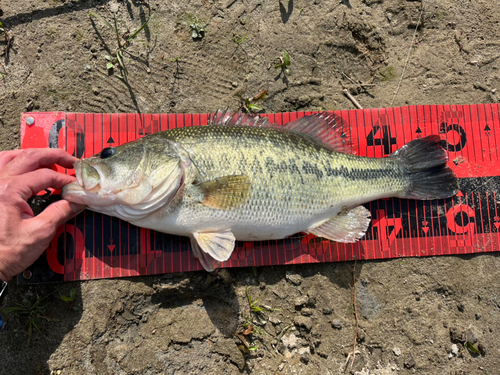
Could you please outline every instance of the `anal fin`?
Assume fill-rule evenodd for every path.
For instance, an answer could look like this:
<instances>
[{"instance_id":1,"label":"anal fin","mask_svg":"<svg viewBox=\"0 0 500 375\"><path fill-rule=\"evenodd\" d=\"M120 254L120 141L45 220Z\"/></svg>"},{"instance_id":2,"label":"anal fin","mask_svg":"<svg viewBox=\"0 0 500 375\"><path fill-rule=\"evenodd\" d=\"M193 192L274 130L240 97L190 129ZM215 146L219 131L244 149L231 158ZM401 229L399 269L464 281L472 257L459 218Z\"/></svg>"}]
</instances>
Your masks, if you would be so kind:
<instances>
[{"instance_id":1,"label":"anal fin","mask_svg":"<svg viewBox=\"0 0 500 375\"><path fill-rule=\"evenodd\" d=\"M220 265L220 263L229 259L234 249L235 243L235 238L230 229L219 232L194 232L191 242L194 254L199 259L203 266L208 271L212 271Z\"/></svg>"},{"instance_id":2,"label":"anal fin","mask_svg":"<svg viewBox=\"0 0 500 375\"><path fill-rule=\"evenodd\" d=\"M354 243L364 236L371 220L371 213L363 206L358 206L344 214L340 214L332 218L312 229L306 231L319 237L323 237L337 242L348 243Z\"/></svg>"}]
</instances>

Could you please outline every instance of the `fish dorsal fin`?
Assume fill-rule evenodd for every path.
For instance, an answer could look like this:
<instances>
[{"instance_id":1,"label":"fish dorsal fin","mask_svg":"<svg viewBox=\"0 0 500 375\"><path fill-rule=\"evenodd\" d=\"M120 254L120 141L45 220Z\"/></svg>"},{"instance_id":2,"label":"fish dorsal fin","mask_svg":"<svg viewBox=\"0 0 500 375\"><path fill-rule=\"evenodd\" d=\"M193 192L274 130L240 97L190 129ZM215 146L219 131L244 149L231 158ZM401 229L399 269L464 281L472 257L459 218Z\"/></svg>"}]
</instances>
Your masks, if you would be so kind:
<instances>
[{"instance_id":1,"label":"fish dorsal fin","mask_svg":"<svg viewBox=\"0 0 500 375\"><path fill-rule=\"evenodd\" d=\"M201 189L203 196L202 205L216 209L223 209L225 210L235 208L240 206L246 202L251 192L251 185L250 178L246 175L236 175L234 176L226 176L201 183L198 185Z\"/></svg>"},{"instance_id":2,"label":"fish dorsal fin","mask_svg":"<svg viewBox=\"0 0 500 375\"><path fill-rule=\"evenodd\" d=\"M196 239L193 237L190 238L191 248L194 255L200 262L203 267L206 271L211 272L220 267L221 263L208 254L203 251L198 244Z\"/></svg>"},{"instance_id":3,"label":"fish dorsal fin","mask_svg":"<svg viewBox=\"0 0 500 375\"><path fill-rule=\"evenodd\" d=\"M295 132L308 137L323 146L338 152L350 152L351 146L348 126L344 124L341 117L334 114L328 114L327 111L301 117L282 126L269 122L268 118L255 115L227 111L218 110L212 117L209 125L222 126L243 126L264 127L273 128Z\"/></svg>"},{"instance_id":4,"label":"fish dorsal fin","mask_svg":"<svg viewBox=\"0 0 500 375\"><path fill-rule=\"evenodd\" d=\"M265 127L275 127L275 125L269 122L268 117L260 117L259 115L247 114L239 112L233 112L229 110L218 110L210 119L209 125L216 126L242 126Z\"/></svg>"},{"instance_id":5,"label":"fish dorsal fin","mask_svg":"<svg viewBox=\"0 0 500 375\"><path fill-rule=\"evenodd\" d=\"M306 231L319 237L323 237L337 242L348 243L352 243L356 242L365 235L365 233L371 221L370 217L371 217L370 211L363 206L358 206L343 214L342 213L322 223L316 227Z\"/></svg>"},{"instance_id":6,"label":"fish dorsal fin","mask_svg":"<svg viewBox=\"0 0 500 375\"><path fill-rule=\"evenodd\" d=\"M350 139L348 126L344 125L341 117L334 114L329 114L326 112L321 112L315 114L301 117L282 126L282 129L284 129L300 133L313 139L330 149L339 152L346 152L350 151Z\"/></svg>"},{"instance_id":7,"label":"fish dorsal fin","mask_svg":"<svg viewBox=\"0 0 500 375\"><path fill-rule=\"evenodd\" d=\"M193 235L198 245L203 252L209 255L218 262L222 262L227 260L231 255L234 249L235 243L235 238L233 234L230 229L225 230L217 232L194 232Z\"/></svg>"}]
</instances>

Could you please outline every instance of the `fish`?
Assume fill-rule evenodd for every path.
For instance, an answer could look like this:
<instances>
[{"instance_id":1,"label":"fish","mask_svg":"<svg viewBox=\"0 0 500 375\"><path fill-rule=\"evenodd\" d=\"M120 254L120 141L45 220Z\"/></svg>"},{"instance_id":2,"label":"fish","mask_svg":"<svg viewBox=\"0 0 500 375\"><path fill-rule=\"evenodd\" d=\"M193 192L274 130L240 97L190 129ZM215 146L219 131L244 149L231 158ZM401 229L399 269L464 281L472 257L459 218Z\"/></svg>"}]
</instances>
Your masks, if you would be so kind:
<instances>
[{"instance_id":1,"label":"fish","mask_svg":"<svg viewBox=\"0 0 500 375\"><path fill-rule=\"evenodd\" d=\"M282 126L272 124L266 117L219 110L210 119L208 125L179 128L154 133L116 147L107 147L94 156L76 161L74 165L77 181L65 186L61 196L68 201L86 205L88 209L124 220L138 226L170 234L190 237L191 250L206 270L212 271L231 257L236 241L256 241L282 239L301 232L341 243L354 243L363 237L371 221L370 211L362 205L377 199L393 197L424 200L453 197L459 190L457 177L447 165L448 158L438 135L431 135L411 141L385 158L364 157L353 154L348 129L340 116L323 112L303 117Z\"/></svg>"}]
</instances>

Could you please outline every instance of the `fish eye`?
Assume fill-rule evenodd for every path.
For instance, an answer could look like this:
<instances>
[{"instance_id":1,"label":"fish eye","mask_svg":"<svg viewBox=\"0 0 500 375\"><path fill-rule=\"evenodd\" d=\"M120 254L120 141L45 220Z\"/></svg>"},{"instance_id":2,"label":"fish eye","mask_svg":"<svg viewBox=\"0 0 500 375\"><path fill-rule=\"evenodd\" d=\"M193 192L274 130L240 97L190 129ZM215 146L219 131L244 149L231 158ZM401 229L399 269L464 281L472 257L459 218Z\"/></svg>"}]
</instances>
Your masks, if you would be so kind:
<instances>
[{"instance_id":1,"label":"fish eye","mask_svg":"<svg viewBox=\"0 0 500 375\"><path fill-rule=\"evenodd\" d=\"M106 147L108 148L105 148L101 151L100 156L101 159L105 159L110 157L115 154L115 149L111 147Z\"/></svg>"}]
</instances>

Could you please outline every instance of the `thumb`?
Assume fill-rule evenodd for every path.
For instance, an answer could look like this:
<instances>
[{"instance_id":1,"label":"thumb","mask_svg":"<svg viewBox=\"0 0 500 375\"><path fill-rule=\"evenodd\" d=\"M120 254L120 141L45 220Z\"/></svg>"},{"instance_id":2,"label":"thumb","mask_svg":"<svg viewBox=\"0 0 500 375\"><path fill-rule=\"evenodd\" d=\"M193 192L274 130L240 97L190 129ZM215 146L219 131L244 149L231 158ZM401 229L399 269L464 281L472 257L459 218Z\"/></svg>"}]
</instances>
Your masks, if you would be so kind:
<instances>
[{"instance_id":1,"label":"thumb","mask_svg":"<svg viewBox=\"0 0 500 375\"><path fill-rule=\"evenodd\" d=\"M35 222L41 226L45 226L48 230L55 229L80 213L84 210L86 206L78 204L68 202L67 200L62 199L51 204L46 208L37 216L31 219L30 220Z\"/></svg>"}]
</instances>

